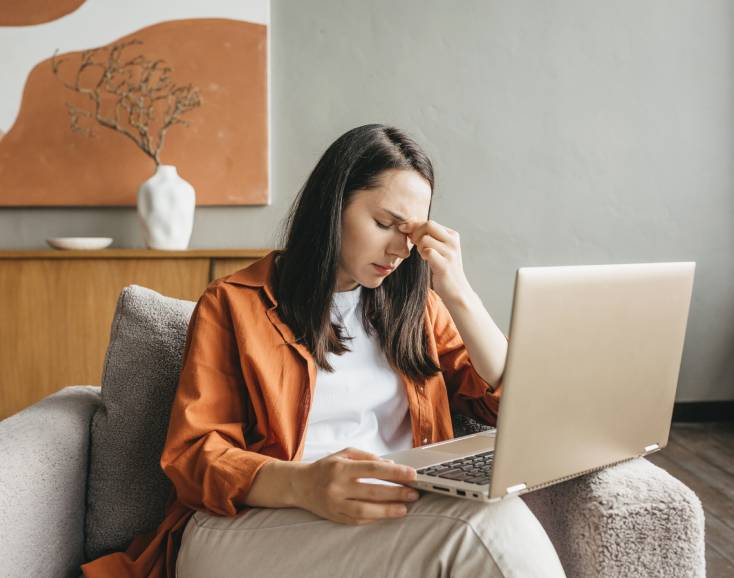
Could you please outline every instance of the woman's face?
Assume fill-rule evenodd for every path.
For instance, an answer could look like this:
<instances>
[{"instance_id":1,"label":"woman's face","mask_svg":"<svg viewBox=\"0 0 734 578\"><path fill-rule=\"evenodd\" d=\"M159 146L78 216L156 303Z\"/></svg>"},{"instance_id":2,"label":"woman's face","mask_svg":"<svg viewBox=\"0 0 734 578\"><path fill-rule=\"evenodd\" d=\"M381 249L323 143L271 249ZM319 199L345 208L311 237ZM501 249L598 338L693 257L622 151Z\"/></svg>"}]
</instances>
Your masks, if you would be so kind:
<instances>
[{"instance_id":1,"label":"woman's face","mask_svg":"<svg viewBox=\"0 0 734 578\"><path fill-rule=\"evenodd\" d=\"M349 204L342 212L342 243L338 269L336 291L349 291L360 285L370 288L377 288L391 271L378 269L375 265L396 268L409 256L414 244L396 228L403 221L427 221L431 198L431 184L414 170L389 169L381 174L378 188L355 191Z\"/></svg>"}]
</instances>

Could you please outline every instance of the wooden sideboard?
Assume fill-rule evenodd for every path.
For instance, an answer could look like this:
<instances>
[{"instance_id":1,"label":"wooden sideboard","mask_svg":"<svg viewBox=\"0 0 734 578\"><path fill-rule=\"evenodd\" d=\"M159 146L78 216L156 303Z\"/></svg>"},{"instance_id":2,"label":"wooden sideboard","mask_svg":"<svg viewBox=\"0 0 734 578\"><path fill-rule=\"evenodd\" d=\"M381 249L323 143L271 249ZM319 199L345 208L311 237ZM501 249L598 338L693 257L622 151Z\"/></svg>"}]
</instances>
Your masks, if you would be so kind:
<instances>
[{"instance_id":1,"label":"wooden sideboard","mask_svg":"<svg viewBox=\"0 0 734 578\"><path fill-rule=\"evenodd\" d=\"M114 312L119 294L126 285L135 284L149 288L167 296L196 301L211 281L245 267L268 253L268 249L245 250L227 249L164 251L140 249L108 249L96 251L46 250L0 251L0 420L68 385L99 385Z\"/></svg>"}]
</instances>

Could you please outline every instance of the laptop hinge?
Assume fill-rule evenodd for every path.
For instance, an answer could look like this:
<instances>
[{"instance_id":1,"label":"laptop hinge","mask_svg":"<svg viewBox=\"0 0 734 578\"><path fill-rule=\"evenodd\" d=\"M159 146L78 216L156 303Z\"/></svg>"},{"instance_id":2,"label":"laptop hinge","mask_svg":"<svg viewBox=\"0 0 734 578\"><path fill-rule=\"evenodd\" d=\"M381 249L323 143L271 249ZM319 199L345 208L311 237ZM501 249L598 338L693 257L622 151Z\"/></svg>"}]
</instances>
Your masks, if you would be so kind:
<instances>
[{"instance_id":1,"label":"laptop hinge","mask_svg":"<svg viewBox=\"0 0 734 578\"><path fill-rule=\"evenodd\" d=\"M511 486L506 489L506 494L510 495L511 494L517 493L521 491L526 489L527 487L525 483L515 485Z\"/></svg>"}]
</instances>

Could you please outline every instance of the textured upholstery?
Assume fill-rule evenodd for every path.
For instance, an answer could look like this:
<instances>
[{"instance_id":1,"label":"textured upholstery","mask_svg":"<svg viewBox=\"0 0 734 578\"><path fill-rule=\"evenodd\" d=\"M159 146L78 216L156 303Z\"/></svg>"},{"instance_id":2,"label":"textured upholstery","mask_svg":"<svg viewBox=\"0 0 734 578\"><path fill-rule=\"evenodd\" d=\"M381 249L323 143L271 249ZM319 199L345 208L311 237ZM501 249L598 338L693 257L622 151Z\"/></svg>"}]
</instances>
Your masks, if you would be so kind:
<instances>
[{"instance_id":1,"label":"textured upholstery","mask_svg":"<svg viewBox=\"0 0 734 578\"><path fill-rule=\"evenodd\" d=\"M147 288L131 285L122 290L118 300L102 375L102 408L95 415L92 423L90 464L87 499L86 533L86 555L90 560L112 551L125 549L134 535L154 530L161 521L172 485L160 468L159 461L165 439L172 402L175 394L189 319L196 303L163 296Z\"/></svg>"},{"instance_id":2,"label":"textured upholstery","mask_svg":"<svg viewBox=\"0 0 734 578\"><path fill-rule=\"evenodd\" d=\"M89 428L92 415L101 404L99 387L72 386L60 391L0 422L0 578L58 578L77 575L84 556L84 529L85 495L88 465Z\"/></svg>"}]
</instances>

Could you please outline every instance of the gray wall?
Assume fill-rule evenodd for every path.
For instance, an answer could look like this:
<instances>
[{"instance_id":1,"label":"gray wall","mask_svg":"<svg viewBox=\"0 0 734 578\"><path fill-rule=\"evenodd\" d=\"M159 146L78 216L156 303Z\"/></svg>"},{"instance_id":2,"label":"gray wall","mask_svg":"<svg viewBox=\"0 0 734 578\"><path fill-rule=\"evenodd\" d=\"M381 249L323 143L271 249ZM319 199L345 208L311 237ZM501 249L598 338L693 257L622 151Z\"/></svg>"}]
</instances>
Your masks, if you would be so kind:
<instances>
[{"instance_id":1,"label":"gray wall","mask_svg":"<svg viewBox=\"0 0 734 578\"><path fill-rule=\"evenodd\" d=\"M314 0L299 2L272 0L272 206L248 208L199 208L191 247L271 247L291 200L326 146L343 131L366 122L390 122L409 130L431 153L439 175L433 218L461 232L466 273L500 328L508 331L515 270L518 266L695 260L697 271L678 393L680 401L734 399L734 267L732 263L734 198L734 3L729 0L562 0L464 1ZM144 246L134 209L20 209L0 211L0 246L7 248L42 247L47 236L113 235L116 247Z\"/></svg>"}]
</instances>

